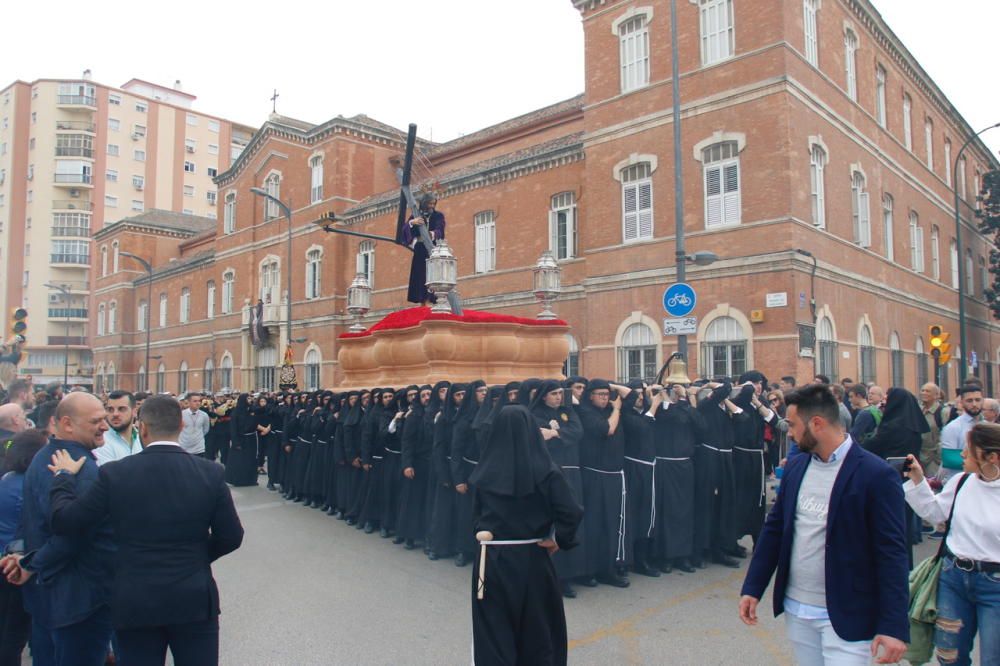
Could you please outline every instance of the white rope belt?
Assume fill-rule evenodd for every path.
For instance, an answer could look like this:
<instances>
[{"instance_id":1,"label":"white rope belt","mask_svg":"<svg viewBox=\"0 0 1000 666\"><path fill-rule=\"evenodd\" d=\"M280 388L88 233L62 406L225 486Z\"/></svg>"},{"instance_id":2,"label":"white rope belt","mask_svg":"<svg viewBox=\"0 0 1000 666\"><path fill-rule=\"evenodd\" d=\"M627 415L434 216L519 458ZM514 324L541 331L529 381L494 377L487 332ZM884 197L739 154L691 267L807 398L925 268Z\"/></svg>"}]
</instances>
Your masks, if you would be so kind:
<instances>
[{"instance_id":1,"label":"white rope belt","mask_svg":"<svg viewBox=\"0 0 1000 666\"><path fill-rule=\"evenodd\" d=\"M692 459L689 457L678 458L672 457L657 457L656 460L675 461L688 461Z\"/></svg>"},{"instance_id":2,"label":"white rope belt","mask_svg":"<svg viewBox=\"0 0 1000 666\"><path fill-rule=\"evenodd\" d=\"M474 461L467 458L463 456L462 460L470 464L475 465L479 465L478 461Z\"/></svg>"},{"instance_id":3,"label":"white rope belt","mask_svg":"<svg viewBox=\"0 0 1000 666\"><path fill-rule=\"evenodd\" d=\"M401 451L392 450L387 448L385 450L386 453L390 453L394 454L401 455Z\"/></svg>"},{"instance_id":4,"label":"white rope belt","mask_svg":"<svg viewBox=\"0 0 1000 666\"><path fill-rule=\"evenodd\" d=\"M580 469L580 467L576 465L564 465L559 467L562 469Z\"/></svg>"},{"instance_id":5,"label":"white rope belt","mask_svg":"<svg viewBox=\"0 0 1000 666\"><path fill-rule=\"evenodd\" d=\"M625 529L626 501L627 495L624 471L609 471L596 469L584 466L583 469L594 472L605 474L621 476L621 501L619 521L618 540L618 545L616 555L616 562L623 562L625 557Z\"/></svg>"},{"instance_id":6,"label":"white rope belt","mask_svg":"<svg viewBox=\"0 0 1000 666\"><path fill-rule=\"evenodd\" d=\"M625 456L625 459L637 463L649 466L653 468L652 473L653 473L651 499L651 515L649 527L647 531L647 538L651 538L655 525L656 498L655 496L656 482L655 477L656 469L656 465L655 461L649 462L643 460Z\"/></svg>"},{"instance_id":7,"label":"white rope belt","mask_svg":"<svg viewBox=\"0 0 1000 666\"><path fill-rule=\"evenodd\" d=\"M516 546L534 544L540 543L544 539L538 538L533 539L511 540L504 540L482 541L478 542L483 546Z\"/></svg>"},{"instance_id":8,"label":"white rope belt","mask_svg":"<svg viewBox=\"0 0 1000 666\"><path fill-rule=\"evenodd\" d=\"M625 456L625 459L633 462L638 463L649 466L655 466L655 461L647 461L627 456Z\"/></svg>"},{"instance_id":9,"label":"white rope belt","mask_svg":"<svg viewBox=\"0 0 1000 666\"><path fill-rule=\"evenodd\" d=\"M244 433L241 435L244 436L257 435L260 434L255 431L252 432Z\"/></svg>"},{"instance_id":10,"label":"white rope belt","mask_svg":"<svg viewBox=\"0 0 1000 666\"><path fill-rule=\"evenodd\" d=\"M476 534L477 541L479 542L481 550L478 576L477 599L482 600L485 596L486 564L486 559L487 547L494 546L516 546L531 545L540 543L544 540L539 538L516 540L493 540L491 531L481 531Z\"/></svg>"},{"instance_id":11,"label":"white rope belt","mask_svg":"<svg viewBox=\"0 0 1000 666\"><path fill-rule=\"evenodd\" d=\"M732 453L732 449L723 449L711 446L702 442L701 446L713 450L717 452L726 453Z\"/></svg>"},{"instance_id":12,"label":"white rope belt","mask_svg":"<svg viewBox=\"0 0 1000 666\"><path fill-rule=\"evenodd\" d=\"M766 493L766 472L764 462L764 453L763 449L749 449L741 447L734 447L735 449L743 452L760 454L761 485L761 489L758 506L763 506Z\"/></svg>"}]
</instances>

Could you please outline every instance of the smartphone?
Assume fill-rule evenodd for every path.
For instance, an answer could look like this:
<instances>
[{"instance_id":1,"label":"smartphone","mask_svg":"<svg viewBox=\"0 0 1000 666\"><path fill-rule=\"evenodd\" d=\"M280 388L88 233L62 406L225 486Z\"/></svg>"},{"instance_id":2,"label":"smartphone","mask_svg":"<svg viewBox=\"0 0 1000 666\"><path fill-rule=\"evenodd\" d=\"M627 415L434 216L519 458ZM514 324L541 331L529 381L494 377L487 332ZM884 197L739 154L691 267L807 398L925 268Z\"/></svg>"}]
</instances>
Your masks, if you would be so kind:
<instances>
[{"instance_id":1,"label":"smartphone","mask_svg":"<svg viewBox=\"0 0 1000 666\"><path fill-rule=\"evenodd\" d=\"M892 468L899 472L901 477L905 478L904 472L909 470L908 461L906 457L890 457L886 460Z\"/></svg>"}]
</instances>

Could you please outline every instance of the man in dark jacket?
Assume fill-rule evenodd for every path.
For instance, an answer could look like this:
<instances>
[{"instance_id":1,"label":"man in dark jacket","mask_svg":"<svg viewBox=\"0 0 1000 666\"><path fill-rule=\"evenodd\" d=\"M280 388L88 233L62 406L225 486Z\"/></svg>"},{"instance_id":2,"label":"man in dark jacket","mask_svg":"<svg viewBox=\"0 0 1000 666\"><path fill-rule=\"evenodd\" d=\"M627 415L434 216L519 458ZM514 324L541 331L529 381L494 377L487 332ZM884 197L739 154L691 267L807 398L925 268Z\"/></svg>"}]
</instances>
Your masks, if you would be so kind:
<instances>
[{"instance_id":1,"label":"man in dark jacket","mask_svg":"<svg viewBox=\"0 0 1000 666\"><path fill-rule=\"evenodd\" d=\"M154 396L145 402L140 413L140 435L146 447L143 452L101 468L96 483L79 496L76 475L83 465L64 451L57 452L50 467L56 474L51 490L52 528L55 533L78 537L110 519L118 549L112 593L112 617L123 663L164 663L168 646L177 664L210 665L218 662L218 631L219 595L211 570L211 562L239 548L244 533L224 479L224 468L200 457L188 455L177 443L182 427L181 406L171 396Z\"/></svg>"},{"instance_id":2,"label":"man in dark jacket","mask_svg":"<svg viewBox=\"0 0 1000 666\"><path fill-rule=\"evenodd\" d=\"M841 428L837 400L827 386L811 385L785 397L790 431L804 454L789 459L782 479L782 490L761 532L743 587L739 608L741 619L748 625L757 624L756 607L774 574L773 606L776 617L785 611L788 635L799 663L869 664L874 654L880 663L896 663L902 657L909 639L907 546L903 518L904 499L898 473L882 460L862 448Z\"/></svg>"}]
</instances>

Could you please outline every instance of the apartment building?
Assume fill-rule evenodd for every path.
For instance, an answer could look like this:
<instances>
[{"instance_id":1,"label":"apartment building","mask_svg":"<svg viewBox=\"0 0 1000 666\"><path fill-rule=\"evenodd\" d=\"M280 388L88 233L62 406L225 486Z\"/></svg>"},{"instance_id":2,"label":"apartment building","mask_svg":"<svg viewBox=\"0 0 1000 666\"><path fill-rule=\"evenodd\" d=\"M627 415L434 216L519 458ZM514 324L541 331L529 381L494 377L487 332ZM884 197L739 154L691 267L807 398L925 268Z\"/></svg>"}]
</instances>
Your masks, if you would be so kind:
<instances>
[{"instance_id":1,"label":"apartment building","mask_svg":"<svg viewBox=\"0 0 1000 666\"><path fill-rule=\"evenodd\" d=\"M954 388L959 360L977 356L975 371L993 393L1000 356L1000 331L984 300L990 241L978 233L974 216L980 175L1000 164L978 139L957 155L974 131L867 0L700 0L677 3L686 251L713 250L719 262L688 268L688 280L698 292L696 332L690 337L692 375L736 375L755 366L771 376L795 375L803 382L817 373L914 389L932 377L927 326L940 323L953 333L953 357L942 378ZM531 269L543 250L552 250L562 269L563 292L554 309L572 326L567 372L624 379L652 376L677 344L664 330L663 291L674 279L674 185L669 4L666 0L575 0L585 31L586 88L583 94L443 144L419 143L421 176L437 184L449 242L459 260L459 289L468 307L531 317L539 311L531 293ZM167 298L164 325L151 331L156 373L168 391L198 381L205 388L271 388L288 339L283 325L287 272L292 270L293 336L293 353L303 387L334 386L338 379L336 336L352 323L345 311L347 289L356 271L366 272L374 288L369 324L405 304L409 252L393 243L324 233L313 222L332 209L347 229L393 237L398 199L393 165L403 148L402 132L365 116L335 117L319 126L273 115L230 168L216 178L220 203L213 237L191 242L172 265L158 263L153 289ZM143 368L141 335L97 339L97 367L114 365L118 383L132 387ZM134 311L138 273L108 281L106 295ZM263 321L272 339L255 347L248 334L249 308L259 297L265 304ZM969 349L956 349L960 261L964 270ZM293 205L291 255L284 217L249 190L261 187ZM101 242L137 245L145 232L107 232ZM959 191L962 245L955 242L953 187Z\"/></svg>"},{"instance_id":2,"label":"apartment building","mask_svg":"<svg viewBox=\"0 0 1000 666\"><path fill-rule=\"evenodd\" d=\"M18 371L40 383L62 378L65 371L71 384L93 385L92 343L96 328L92 305L95 273L109 270L119 259L93 252L91 235L100 229L148 209L171 210L197 216L215 216L216 206L215 176L229 166L247 144L255 129L193 110L195 96L182 90L178 81L172 88L134 79L117 88L94 82L88 70L80 79L16 81L0 91L0 258L7 280L0 292L0 321L5 331L12 308L25 307L29 313L27 354Z\"/></svg>"}]
</instances>

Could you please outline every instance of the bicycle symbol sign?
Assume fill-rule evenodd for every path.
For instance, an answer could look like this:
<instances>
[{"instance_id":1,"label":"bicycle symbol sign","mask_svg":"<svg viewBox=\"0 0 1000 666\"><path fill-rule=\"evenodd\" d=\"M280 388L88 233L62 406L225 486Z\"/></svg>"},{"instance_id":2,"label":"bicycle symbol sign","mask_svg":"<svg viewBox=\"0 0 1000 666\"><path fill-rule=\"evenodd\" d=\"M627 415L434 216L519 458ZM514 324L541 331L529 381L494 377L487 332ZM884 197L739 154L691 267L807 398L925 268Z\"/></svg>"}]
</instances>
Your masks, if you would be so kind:
<instances>
[{"instance_id":1,"label":"bicycle symbol sign","mask_svg":"<svg viewBox=\"0 0 1000 666\"><path fill-rule=\"evenodd\" d=\"M663 295L663 305L666 312L673 317L685 317L691 313L695 308L697 300L696 294L693 288L687 283L675 283L666 289Z\"/></svg>"}]
</instances>

